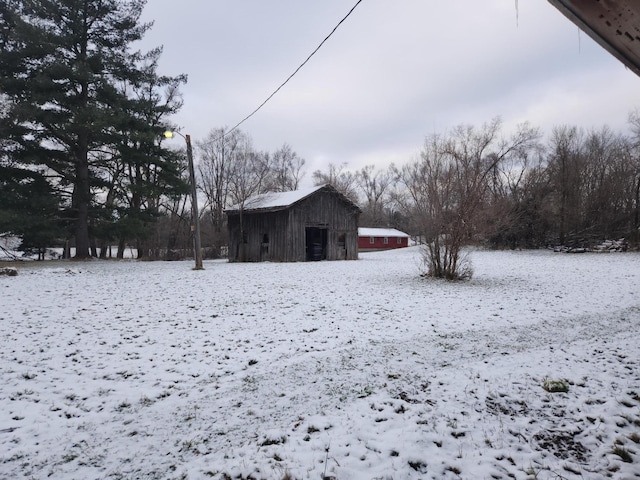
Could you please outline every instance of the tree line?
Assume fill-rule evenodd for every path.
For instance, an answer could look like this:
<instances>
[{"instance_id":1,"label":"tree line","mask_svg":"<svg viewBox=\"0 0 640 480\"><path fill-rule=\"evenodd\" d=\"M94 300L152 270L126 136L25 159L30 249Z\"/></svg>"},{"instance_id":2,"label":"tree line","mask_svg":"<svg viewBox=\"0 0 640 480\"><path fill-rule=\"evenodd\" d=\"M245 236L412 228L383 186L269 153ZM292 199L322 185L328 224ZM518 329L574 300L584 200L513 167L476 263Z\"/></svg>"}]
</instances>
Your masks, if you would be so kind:
<instances>
[{"instance_id":1,"label":"tree line","mask_svg":"<svg viewBox=\"0 0 640 480\"><path fill-rule=\"evenodd\" d=\"M157 71L162 48L143 53L133 48L152 25L140 22L145 0L3 0L0 4L0 152L0 233L20 235L24 248L40 252L51 246L76 247L76 257L109 256L111 245L117 245L117 255L122 256L126 246L133 246L139 258L179 258L190 253L192 223L185 152L162 137L163 130L176 128L171 118L182 106L181 88L187 80L186 75L164 76ZM532 248L549 245L583 245L609 238L624 238L637 246L640 223L640 112L629 116L630 132L625 134L603 127L586 131L574 126L557 126L545 137L540 130L525 123L506 135L498 117L480 126L461 125L446 132L428 135L417 158L383 168L370 165L351 171L346 163L331 164L310 174L315 185L330 183L362 209L361 226L398 228L425 242L425 272L435 276L462 277L468 274L460 248L470 242L497 248ZM258 150L247 132L217 127L195 145L203 243L206 257L224 256L227 239L225 210L258 193L298 190L306 176L306 163L287 142L273 152Z\"/></svg>"},{"instance_id":2,"label":"tree line","mask_svg":"<svg viewBox=\"0 0 640 480\"><path fill-rule=\"evenodd\" d=\"M517 126L512 134L504 134L501 120L496 118L480 126L460 125L447 132L427 136L418 158L401 166L391 165L385 168L368 165L358 170L350 170L347 164L332 164L311 174L314 185L329 183L362 209L360 226L399 228L425 243L427 252L425 269L428 274L449 277L467 276L460 248L468 243L497 248L536 248L552 245L587 246L609 239L624 238L633 245L638 244L640 230L640 113L634 112L629 116L630 134L617 133L605 126L589 130L567 125L554 127L546 138L540 129L525 123ZM225 208L260 193L296 190L305 175L305 162L286 144L274 154L254 151L247 134L238 131L225 138L223 129L215 129L200 145L199 181L207 204L209 246L226 246Z\"/></svg>"},{"instance_id":3,"label":"tree line","mask_svg":"<svg viewBox=\"0 0 640 480\"><path fill-rule=\"evenodd\" d=\"M450 216L465 220L464 237L493 247L530 248L552 245L586 245L606 239L624 237L634 243L638 242L640 191L640 119L636 112L630 115L631 135L618 134L605 126L587 131L574 126L556 126L544 142L541 131L526 124L519 126L516 132L507 138L502 137L499 119L479 127L461 126L446 135L428 136L419 160L400 169L400 179L411 193L407 209L416 208L419 201L432 200L437 206L442 205L426 222L431 225L443 224L443 220L435 221L440 213L445 216L444 223L451 224ZM415 191L415 184L432 185L425 193Z\"/></svg>"},{"instance_id":4,"label":"tree line","mask_svg":"<svg viewBox=\"0 0 640 480\"><path fill-rule=\"evenodd\" d=\"M546 140L540 130L524 123L509 135L502 134L502 122L497 118L481 126L460 125L447 132L427 136L418 158L399 167L392 165L385 170L376 170L372 165L352 174L331 166L327 173L314 172L314 180L331 180L344 194L360 201L363 210L360 225L396 227L409 233L424 243L425 274L453 279L470 277L472 271L463 254L462 247L469 244L482 245L494 248L535 248L555 245L590 247L607 239L624 239L629 245L637 247L640 240L640 112L636 111L629 115L630 134L617 133L605 126L589 130L567 125L554 127Z\"/></svg>"}]
</instances>

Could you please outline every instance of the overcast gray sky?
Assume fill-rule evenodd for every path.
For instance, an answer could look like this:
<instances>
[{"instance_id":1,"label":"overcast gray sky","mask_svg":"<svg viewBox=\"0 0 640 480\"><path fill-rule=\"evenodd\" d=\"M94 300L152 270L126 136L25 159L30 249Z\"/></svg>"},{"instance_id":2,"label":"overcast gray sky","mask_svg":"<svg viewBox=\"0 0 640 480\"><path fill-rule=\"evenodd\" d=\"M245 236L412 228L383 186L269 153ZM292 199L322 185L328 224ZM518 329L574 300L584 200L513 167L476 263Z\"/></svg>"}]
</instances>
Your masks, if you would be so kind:
<instances>
[{"instance_id":1,"label":"overcast gray sky","mask_svg":"<svg viewBox=\"0 0 640 480\"><path fill-rule=\"evenodd\" d=\"M351 170L370 164L385 168L391 161L399 165L416 157L427 134L446 131L459 124L479 125L501 115L506 132L525 120L549 133L553 126L569 124L588 128L607 126L626 132L628 112L640 105L640 79L544 0L519 0L490 0L364 0L302 70L254 116L239 127L253 138L255 148L273 152L286 142L307 162L307 182L312 170L346 162ZM211 129L235 125L267 98L319 44L355 4L357 0L148 0L143 19L156 22L145 38L144 47L165 46L159 70L164 74L188 73L189 81L183 89L184 107L175 121L196 140L203 139Z\"/></svg>"}]
</instances>

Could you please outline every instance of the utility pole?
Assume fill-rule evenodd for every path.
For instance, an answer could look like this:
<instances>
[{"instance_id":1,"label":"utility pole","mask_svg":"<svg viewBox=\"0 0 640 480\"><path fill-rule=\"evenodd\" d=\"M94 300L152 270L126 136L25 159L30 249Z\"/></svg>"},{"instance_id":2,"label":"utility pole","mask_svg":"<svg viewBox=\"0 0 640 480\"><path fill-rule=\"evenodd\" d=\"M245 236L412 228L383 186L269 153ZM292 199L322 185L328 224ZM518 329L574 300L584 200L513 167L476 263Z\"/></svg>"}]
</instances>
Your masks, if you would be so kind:
<instances>
[{"instance_id":1,"label":"utility pole","mask_svg":"<svg viewBox=\"0 0 640 480\"><path fill-rule=\"evenodd\" d=\"M190 182L191 198L191 205L193 221L191 229L194 239L194 251L195 263L194 270L204 270L203 263L201 245L200 227L196 185L194 168L192 147L190 135L183 135L179 132L167 131L163 133L166 138L172 138L175 133L181 136L185 139L187 148L187 156Z\"/></svg>"},{"instance_id":2,"label":"utility pole","mask_svg":"<svg viewBox=\"0 0 640 480\"><path fill-rule=\"evenodd\" d=\"M203 266L201 244L200 227L196 185L191 140L190 135L186 134L185 138L187 146L187 153L191 190L192 210L193 222L192 229L194 236L194 242L195 270L204 270Z\"/></svg>"}]
</instances>

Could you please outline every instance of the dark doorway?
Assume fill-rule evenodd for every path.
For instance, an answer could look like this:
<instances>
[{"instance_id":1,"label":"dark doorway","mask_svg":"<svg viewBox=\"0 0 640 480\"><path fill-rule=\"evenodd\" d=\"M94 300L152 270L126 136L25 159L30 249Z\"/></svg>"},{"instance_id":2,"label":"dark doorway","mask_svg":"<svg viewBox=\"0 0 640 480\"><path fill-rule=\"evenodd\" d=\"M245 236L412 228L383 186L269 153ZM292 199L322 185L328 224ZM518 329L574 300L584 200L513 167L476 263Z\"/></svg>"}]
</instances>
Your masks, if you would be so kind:
<instances>
[{"instance_id":1,"label":"dark doorway","mask_svg":"<svg viewBox=\"0 0 640 480\"><path fill-rule=\"evenodd\" d=\"M268 261L269 259L269 235L265 232L262 237L262 241L260 247L260 261Z\"/></svg>"},{"instance_id":2,"label":"dark doorway","mask_svg":"<svg viewBox=\"0 0 640 480\"><path fill-rule=\"evenodd\" d=\"M327 241L327 228L322 228L308 227L305 229L306 237L306 261L318 261L326 259Z\"/></svg>"}]
</instances>

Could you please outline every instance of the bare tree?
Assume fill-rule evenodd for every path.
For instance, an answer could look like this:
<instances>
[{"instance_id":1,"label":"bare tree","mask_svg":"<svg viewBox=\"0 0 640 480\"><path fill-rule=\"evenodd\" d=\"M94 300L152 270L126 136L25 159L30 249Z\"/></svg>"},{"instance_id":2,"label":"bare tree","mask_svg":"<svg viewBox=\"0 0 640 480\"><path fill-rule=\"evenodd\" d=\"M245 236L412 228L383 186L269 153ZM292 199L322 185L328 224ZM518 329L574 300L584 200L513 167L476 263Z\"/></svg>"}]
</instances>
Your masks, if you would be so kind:
<instances>
[{"instance_id":1,"label":"bare tree","mask_svg":"<svg viewBox=\"0 0 640 480\"><path fill-rule=\"evenodd\" d=\"M429 185L428 181L430 177L431 163L416 160L402 166L401 170L396 170L398 181L398 186L392 194L394 202L409 220L408 230L415 236L419 243L424 243L428 238L432 238L434 234L430 227L434 223L430 220L435 217L435 213L432 209L435 205L435 200L431 202L428 189ZM433 136L428 141L437 141Z\"/></svg>"},{"instance_id":2,"label":"bare tree","mask_svg":"<svg viewBox=\"0 0 640 480\"><path fill-rule=\"evenodd\" d=\"M363 211L360 220L363 225L368 225L373 227L380 226L387 226L386 209L390 202L389 192L394 180L394 169L393 165L386 170L376 170L374 165L369 165L364 167L356 173L356 182L364 196L365 202L362 207Z\"/></svg>"},{"instance_id":3,"label":"bare tree","mask_svg":"<svg viewBox=\"0 0 640 480\"><path fill-rule=\"evenodd\" d=\"M331 184L338 191L355 203L359 202L357 191L357 186L356 175L346 169L347 165L345 162L339 166L329 163L327 171L317 170L313 172L312 177L315 185Z\"/></svg>"},{"instance_id":4,"label":"bare tree","mask_svg":"<svg viewBox=\"0 0 640 480\"><path fill-rule=\"evenodd\" d=\"M632 191L630 206L633 218L633 230L634 240L636 243L640 241L640 110L636 109L629 116L629 122L631 126L633 134L632 144L630 146L630 157L633 172Z\"/></svg>"},{"instance_id":5,"label":"bare tree","mask_svg":"<svg viewBox=\"0 0 640 480\"><path fill-rule=\"evenodd\" d=\"M275 192L282 192L298 190L301 181L305 175L303 168L305 164L305 160L299 157L293 149L286 143L272 155L271 166L271 171L268 176L265 187L267 190Z\"/></svg>"},{"instance_id":6,"label":"bare tree","mask_svg":"<svg viewBox=\"0 0 640 480\"><path fill-rule=\"evenodd\" d=\"M584 166L581 183L583 187L583 207L582 230L588 233L584 237L595 237L599 240L620 234L624 235L628 222L627 201L632 195L633 176L629 139L622 135L614 133L609 127L605 126L598 130L590 130L585 138L584 159Z\"/></svg>"},{"instance_id":7,"label":"bare tree","mask_svg":"<svg viewBox=\"0 0 640 480\"><path fill-rule=\"evenodd\" d=\"M520 158L507 158L500 164L501 179L501 186L497 187L501 193L499 197L495 198L487 220L493 227L488 233L487 240L491 246L515 248L522 247L531 248L545 245L551 228L552 208L550 197L552 191L548 177L546 160L542 147L532 150L531 155L526 155ZM495 191L491 186L493 197Z\"/></svg>"},{"instance_id":8,"label":"bare tree","mask_svg":"<svg viewBox=\"0 0 640 480\"><path fill-rule=\"evenodd\" d=\"M230 176L229 189L230 198L235 205L239 213L240 238L245 239L244 222L244 212L246 201L252 197L266 192L267 179L271 171L271 158L269 154L265 152L258 152L253 149L251 139L247 137L239 146L238 153L235 158L232 171ZM244 240L239 247L238 253L240 261L244 261Z\"/></svg>"},{"instance_id":9,"label":"bare tree","mask_svg":"<svg viewBox=\"0 0 640 480\"><path fill-rule=\"evenodd\" d=\"M538 144L539 132L526 124L520 126L508 140L500 136L501 120L497 118L478 129L472 126L458 126L450 134L443 136L435 134L427 137L420 160L403 168L401 176L420 222L422 233L426 239L424 257L427 275L451 280L469 278L472 274L471 266L463 256L462 247L475 238L479 228L478 213L487 202L487 195L490 190L490 175L506 158L525 155Z\"/></svg>"},{"instance_id":10,"label":"bare tree","mask_svg":"<svg viewBox=\"0 0 640 480\"><path fill-rule=\"evenodd\" d=\"M241 147L246 141L248 136L238 129L225 135L226 128L218 128L212 130L204 141L196 143L200 158L198 169L200 179L199 185L206 198L206 203L203 210L209 213L213 231L212 245L216 250L216 254L220 255L220 247L226 243L226 220L224 210L231 205L230 184L235 167L236 159L240 152Z\"/></svg>"},{"instance_id":11,"label":"bare tree","mask_svg":"<svg viewBox=\"0 0 640 480\"><path fill-rule=\"evenodd\" d=\"M256 195L267 192L267 179L271 170L271 156L266 152L260 152L253 150L251 142L248 138L241 146L233 165L233 169L230 176L229 191L231 201L242 209L246 200Z\"/></svg>"},{"instance_id":12,"label":"bare tree","mask_svg":"<svg viewBox=\"0 0 640 480\"><path fill-rule=\"evenodd\" d=\"M269 191L280 192L298 189L304 174L305 161L286 143L272 155L255 150L250 135L236 129L227 134L225 128L212 129L207 138L197 144L200 161L198 167L200 189L206 197L206 203L203 209L209 216L212 227L212 244L220 255L220 249L227 241L225 209L233 205L238 205L241 211L247 199L255 195Z\"/></svg>"},{"instance_id":13,"label":"bare tree","mask_svg":"<svg viewBox=\"0 0 640 480\"><path fill-rule=\"evenodd\" d=\"M559 241L562 245L566 244L568 232L578 232L580 223L579 216L582 209L580 205L583 155L583 132L575 127L567 126L558 126L553 129L549 147L550 154L549 161L549 173L554 189L558 198L555 203L557 207Z\"/></svg>"}]
</instances>

